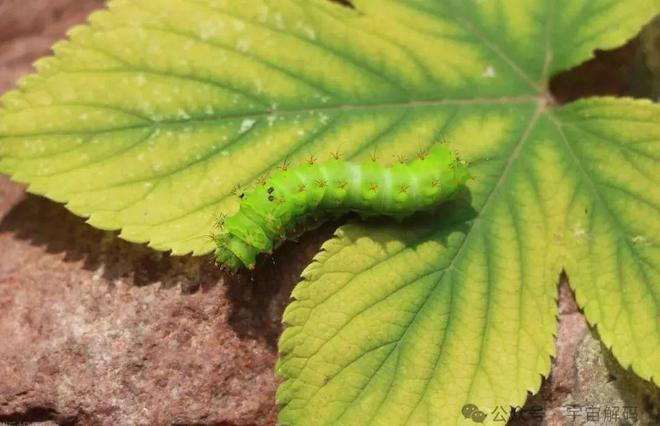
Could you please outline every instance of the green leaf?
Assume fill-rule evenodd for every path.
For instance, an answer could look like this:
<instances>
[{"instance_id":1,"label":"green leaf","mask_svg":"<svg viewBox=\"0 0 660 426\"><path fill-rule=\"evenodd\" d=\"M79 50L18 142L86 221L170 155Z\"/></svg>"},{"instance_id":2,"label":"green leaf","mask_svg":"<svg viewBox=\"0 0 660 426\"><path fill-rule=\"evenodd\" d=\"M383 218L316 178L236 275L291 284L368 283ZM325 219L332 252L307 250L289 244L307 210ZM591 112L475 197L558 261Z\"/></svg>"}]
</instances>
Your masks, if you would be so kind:
<instances>
[{"instance_id":1,"label":"green leaf","mask_svg":"<svg viewBox=\"0 0 660 426\"><path fill-rule=\"evenodd\" d=\"M470 153L473 203L479 214L473 221L469 212L463 213L464 221L426 223L404 227L353 225L342 228L305 271L283 320L290 324L282 338L279 373L289 378L281 387L277 397L286 405L281 415L283 422L297 423L302 419L318 419L318 423L358 424L373 423L450 424L461 421L461 406L471 402L490 415L486 422L493 422L500 407L523 405L527 391L536 392L543 374L547 374L554 347L556 281L564 265L586 314L620 361L647 379L658 377L660 338L658 327L659 275L657 271L660 199L657 163L660 158L660 107L644 102L603 99L579 102L556 111L542 107L532 116L507 112L506 116L522 118L530 124L508 129L514 143L482 141L487 146L502 146L502 153L475 148L477 135L493 134L476 126L455 146Z\"/></svg>"},{"instance_id":2,"label":"green leaf","mask_svg":"<svg viewBox=\"0 0 660 426\"><path fill-rule=\"evenodd\" d=\"M619 362L625 366L631 365L636 373L647 379L660 380L660 269L660 249L658 239L660 235L660 175L657 170L660 159L660 106L612 99L577 103L558 110L553 118L563 159L561 189L555 208L564 215L556 232L557 243L566 247L563 262L577 296L590 322L597 325L601 337L613 350Z\"/></svg>"},{"instance_id":3,"label":"green leaf","mask_svg":"<svg viewBox=\"0 0 660 426\"><path fill-rule=\"evenodd\" d=\"M556 280L563 266L590 321L620 361L648 380L660 378L659 285L660 248L658 244L660 108L648 102L606 98L585 100L563 107L551 107L547 84L550 75L586 60L593 49L615 47L636 33L660 8L656 0L498 1L356 0L352 9L325 1L115 0L110 11L94 14L90 25L72 30L71 41L55 45L56 56L37 62L38 74L23 79L18 90L4 96L0 117L0 171L30 185L29 190L61 202L96 227L121 230L121 237L179 254L209 252L214 247L207 238L217 214L235 212L238 200L230 196L235 184L248 185L286 159L295 164L311 153L319 157L338 149L359 161L375 150L384 163L395 154L409 155L443 137L471 164L471 205L447 205L445 214L401 226L387 221L343 226L305 272L284 318L289 325L281 340L282 357L277 369L286 379L278 391L282 423L303 424L423 423L450 424L465 422L460 409L469 402L485 412L487 425L508 416L509 406L521 405L549 370L554 347Z\"/></svg>"}]
</instances>

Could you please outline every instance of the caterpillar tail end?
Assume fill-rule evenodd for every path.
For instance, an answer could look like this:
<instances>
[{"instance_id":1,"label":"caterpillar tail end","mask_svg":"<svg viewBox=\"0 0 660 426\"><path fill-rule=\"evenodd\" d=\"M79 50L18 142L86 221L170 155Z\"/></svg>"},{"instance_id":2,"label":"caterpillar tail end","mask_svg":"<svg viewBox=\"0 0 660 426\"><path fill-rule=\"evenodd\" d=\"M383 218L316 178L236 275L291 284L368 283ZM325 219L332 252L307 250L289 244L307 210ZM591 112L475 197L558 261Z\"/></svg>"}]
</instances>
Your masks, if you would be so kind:
<instances>
[{"instance_id":1,"label":"caterpillar tail end","mask_svg":"<svg viewBox=\"0 0 660 426\"><path fill-rule=\"evenodd\" d=\"M235 271L243 267L251 270L255 268L257 254L258 250L231 234L221 234L215 241L217 246L215 256L217 262L226 266L231 270Z\"/></svg>"}]
</instances>

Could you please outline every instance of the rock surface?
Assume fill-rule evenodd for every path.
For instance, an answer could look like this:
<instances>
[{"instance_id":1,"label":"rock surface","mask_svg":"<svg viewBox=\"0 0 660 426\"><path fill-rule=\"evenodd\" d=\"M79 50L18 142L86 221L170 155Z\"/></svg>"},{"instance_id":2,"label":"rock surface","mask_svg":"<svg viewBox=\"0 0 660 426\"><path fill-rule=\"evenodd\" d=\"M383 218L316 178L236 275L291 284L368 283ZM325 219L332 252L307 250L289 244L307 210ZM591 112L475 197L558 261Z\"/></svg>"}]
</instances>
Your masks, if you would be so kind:
<instances>
[{"instance_id":1,"label":"rock surface","mask_svg":"<svg viewBox=\"0 0 660 426\"><path fill-rule=\"evenodd\" d=\"M271 263L263 265L256 273L231 277L220 272L207 258L174 258L117 239L115 234L95 230L57 204L24 193L24 188L0 176L0 423L15 424L32 422L44 424L155 424L258 425L275 424L274 394L279 380L273 374L282 311L300 271L334 229L331 224L305 237L299 244L285 244ZM538 395L531 398L512 424L608 424L602 416L600 422L586 422L586 407L636 407L637 422L624 422L620 412L618 424L660 424L657 388L622 370L596 339L580 312L566 283L561 286L557 353L552 372ZM49 46L102 2L90 0L0 0L0 94L10 88L18 77L29 71L31 60L48 53ZM582 407L581 416L572 421L571 403Z\"/></svg>"}]
</instances>

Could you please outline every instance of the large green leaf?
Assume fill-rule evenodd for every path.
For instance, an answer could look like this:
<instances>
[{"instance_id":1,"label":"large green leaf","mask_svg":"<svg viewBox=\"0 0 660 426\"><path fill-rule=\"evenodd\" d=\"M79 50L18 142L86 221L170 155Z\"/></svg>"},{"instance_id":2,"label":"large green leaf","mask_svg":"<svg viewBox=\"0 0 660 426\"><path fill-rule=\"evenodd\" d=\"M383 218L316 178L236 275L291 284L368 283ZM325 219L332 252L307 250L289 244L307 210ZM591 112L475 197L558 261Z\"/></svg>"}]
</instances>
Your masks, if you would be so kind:
<instances>
[{"instance_id":1,"label":"large green leaf","mask_svg":"<svg viewBox=\"0 0 660 426\"><path fill-rule=\"evenodd\" d=\"M508 415L509 405L521 405L549 370L555 326L556 279L563 266L567 270L580 304L620 361L646 379L659 378L660 361L658 244L660 108L648 102L616 99L593 99L553 108L546 87L549 75L587 59L593 49L621 44L660 10L657 1L505 1L358 0L352 9L325 1L115 0L110 11L94 14L90 25L72 30L71 41L56 45L56 56L37 63L39 74L22 80L19 90L3 96L4 110L0 112L0 170L29 185L31 191L62 202L100 228L122 230L121 237L179 254L208 252L214 247L206 237L217 214L235 212L238 200L230 194L236 184L247 185L285 159L295 163L311 153L321 156L338 148L354 159L367 158L374 149L385 163L395 154L410 154L444 136L471 165L471 206L447 205L447 214L401 226L388 222L343 226L307 270L284 317L289 326L282 339L279 372L287 378L278 392L282 423L461 423L461 406L472 402L487 414L486 424Z\"/></svg>"}]
</instances>

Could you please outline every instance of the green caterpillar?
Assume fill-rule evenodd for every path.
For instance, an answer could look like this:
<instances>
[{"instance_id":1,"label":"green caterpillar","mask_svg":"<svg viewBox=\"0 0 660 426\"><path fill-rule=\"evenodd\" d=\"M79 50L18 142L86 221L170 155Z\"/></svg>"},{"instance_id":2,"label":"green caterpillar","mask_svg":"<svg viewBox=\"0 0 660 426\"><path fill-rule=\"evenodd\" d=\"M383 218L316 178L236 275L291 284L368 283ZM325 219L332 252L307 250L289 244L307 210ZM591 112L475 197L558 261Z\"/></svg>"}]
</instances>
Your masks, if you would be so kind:
<instances>
[{"instance_id":1,"label":"green caterpillar","mask_svg":"<svg viewBox=\"0 0 660 426\"><path fill-rule=\"evenodd\" d=\"M261 179L256 187L242 195L239 212L223 220L221 233L213 238L217 246L216 260L234 270L242 266L253 270L258 253L271 253L274 246L285 239L296 226L311 219L331 215L338 215L353 211L363 216L382 215L391 216L400 220L420 210L427 210L452 197L470 176L465 165L443 145L437 145L428 152L420 154L417 159L407 164L401 163L388 167L372 162L360 164L342 160L336 154L331 161L317 163L312 156L306 165L290 169L287 162L268 179Z\"/></svg>"}]
</instances>

